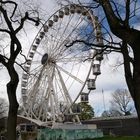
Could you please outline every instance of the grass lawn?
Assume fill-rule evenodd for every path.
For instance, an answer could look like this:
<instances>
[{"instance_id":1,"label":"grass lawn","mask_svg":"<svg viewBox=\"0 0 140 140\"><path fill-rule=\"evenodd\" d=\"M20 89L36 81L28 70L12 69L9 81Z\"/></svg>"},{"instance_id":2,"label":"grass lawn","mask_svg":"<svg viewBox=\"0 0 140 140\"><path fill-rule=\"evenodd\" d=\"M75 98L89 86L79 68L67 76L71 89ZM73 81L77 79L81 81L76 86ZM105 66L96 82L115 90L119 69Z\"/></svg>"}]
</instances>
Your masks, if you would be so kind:
<instances>
[{"instance_id":1,"label":"grass lawn","mask_svg":"<svg viewBox=\"0 0 140 140\"><path fill-rule=\"evenodd\" d=\"M84 139L87 140L140 140L140 137L138 137L126 136L120 137L122 136L118 137L105 137L101 138L89 139Z\"/></svg>"}]
</instances>

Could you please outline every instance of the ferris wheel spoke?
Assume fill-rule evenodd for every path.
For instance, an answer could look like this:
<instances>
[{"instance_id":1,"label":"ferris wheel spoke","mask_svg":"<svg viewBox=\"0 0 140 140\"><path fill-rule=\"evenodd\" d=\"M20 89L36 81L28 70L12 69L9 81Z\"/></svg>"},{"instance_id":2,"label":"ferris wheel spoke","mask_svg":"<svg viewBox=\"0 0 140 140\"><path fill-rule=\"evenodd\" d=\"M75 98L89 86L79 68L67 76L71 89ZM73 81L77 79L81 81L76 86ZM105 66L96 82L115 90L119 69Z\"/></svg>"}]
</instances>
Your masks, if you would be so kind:
<instances>
[{"instance_id":1,"label":"ferris wheel spoke","mask_svg":"<svg viewBox=\"0 0 140 140\"><path fill-rule=\"evenodd\" d=\"M69 33L69 35L66 37L69 38L70 35L70 38L71 38L71 42L75 40L78 40L79 37L80 37L80 39L83 39L84 37L87 37L87 34L84 31L88 28L89 23L86 25L83 26L82 29L81 28L78 28L79 25L80 25L80 23L82 23L83 22L84 18L81 19L81 21L79 22L79 24L77 24L77 29L75 30L75 28L72 31L71 33ZM73 32L76 32L74 33L74 36L71 36L71 35ZM83 35L81 36L81 34ZM66 43L65 45L67 45ZM84 32L84 33L83 32ZM82 38L81 38L82 37Z\"/></svg>"},{"instance_id":2,"label":"ferris wheel spoke","mask_svg":"<svg viewBox=\"0 0 140 140\"><path fill-rule=\"evenodd\" d=\"M55 43L55 47L54 51L55 53L60 51L58 50L62 48L61 46L63 45L63 40L66 40L64 39L63 39L65 35L65 33L67 29L68 25L69 25L72 18L71 17L69 21L68 21L66 26L63 26L62 30L63 29L60 34L59 41L57 41L56 45ZM65 27L65 28L64 29L64 27ZM58 36L58 35L57 34L57 36Z\"/></svg>"},{"instance_id":3,"label":"ferris wheel spoke","mask_svg":"<svg viewBox=\"0 0 140 140\"><path fill-rule=\"evenodd\" d=\"M50 82L50 85L49 85L51 88L50 95L52 99L50 100L54 102L51 104L54 104L53 107L52 111L55 115L57 113L58 114L59 110L58 106L59 108L58 102L58 98L56 92L56 88L55 90L53 81L55 77L55 73L54 75L55 69L53 68L52 74L51 74L49 82Z\"/></svg>"},{"instance_id":4,"label":"ferris wheel spoke","mask_svg":"<svg viewBox=\"0 0 140 140\"><path fill-rule=\"evenodd\" d=\"M61 57L55 61L58 63L63 63L76 62L74 61L82 63L83 62L89 58L89 55L85 54L87 55L77 56L78 55L69 57L63 57L63 58Z\"/></svg>"},{"instance_id":5,"label":"ferris wheel spoke","mask_svg":"<svg viewBox=\"0 0 140 140\"><path fill-rule=\"evenodd\" d=\"M66 51L63 55L58 58L59 59L63 60L64 58L64 61L66 57L67 58L71 59L72 57L72 59L77 58L77 59L80 58L78 59L82 58L80 59L84 61L89 58L89 54L84 52L84 51L77 48L78 49L78 53L77 50L74 50L70 48L70 49ZM74 47L76 47L75 45Z\"/></svg>"},{"instance_id":6,"label":"ferris wheel spoke","mask_svg":"<svg viewBox=\"0 0 140 140\"><path fill-rule=\"evenodd\" d=\"M47 111L47 108L46 107L44 107L46 105L46 100L45 99L41 102L40 109L38 114L38 118L40 119L40 117L42 117L43 112L46 112ZM46 109L45 111L44 109ZM45 119L45 118L42 118ZM43 117L44 117L44 116Z\"/></svg>"},{"instance_id":7,"label":"ferris wheel spoke","mask_svg":"<svg viewBox=\"0 0 140 140\"><path fill-rule=\"evenodd\" d=\"M73 15L71 16L70 16L68 21L67 21L66 25L61 24L63 25L62 29L64 30L60 33L60 27L57 33L56 35L55 33L54 42L52 48L53 52L52 50L52 56L53 54L53 53L57 51L56 48L60 49L58 48L60 47L56 47L59 45L57 44L63 44L62 41L64 39L62 39L64 35L67 30L67 28L70 23L72 19ZM58 39L58 34L60 34L59 38ZM62 47L60 45L59 46ZM62 23L62 22L61 21L61 23ZM64 27L65 27L65 28L64 29Z\"/></svg>"},{"instance_id":8,"label":"ferris wheel spoke","mask_svg":"<svg viewBox=\"0 0 140 140\"><path fill-rule=\"evenodd\" d=\"M40 73L41 69L44 67L42 65L38 65L36 66L35 64L34 68L31 69L30 73L32 75L33 73L35 75L37 74ZM34 62L33 62L34 63ZM34 65L34 64L33 65Z\"/></svg>"},{"instance_id":9,"label":"ferris wheel spoke","mask_svg":"<svg viewBox=\"0 0 140 140\"><path fill-rule=\"evenodd\" d=\"M39 112L39 117L37 118L41 118L42 116L43 113L44 121L47 121L47 116L48 118L47 113L49 112L48 107L50 102L49 98L50 96L50 92L46 92L49 93L45 95L45 99L43 96L43 101L41 103L41 108ZM49 91L49 88L47 88L47 91Z\"/></svg>"},{"instance_id":10,"label":"ferris wheel spoke","mask_svg":"<svg viewBox=\"0 0 140 140\"><path fill-rule=\"evenodd\" d=\"M55 73L55 83L56 87L58 87L57 91L56 89L56 94L60 93L62 93L58 95L60 96L57 98L61 99L63 96L63 99L66 103L66 99L63 92L62 85L60 83L60 79L59 81L58 76L57 78Z\"/></svg>"},{"instance_id":11,"label":"ferris wheel spoke","mask_svg":"<svg viewBox=\"0 0 140 140\"><path fill-rule=\"evenodd\" d=\"M72 59L75 58L79 58L80 60L80 57L82 61L84 61L89 58L89 55L86 54L85 56L84 49L85 48L82 48L81 52L79 48L76 48L80 51L77 52L77 51L70 48L71 49L67 49L63 50L67 52L66 53L62 55L61 55L57 58L63 60L64 59L65 61L65 58L69 58L71 61L71 57ZM61 52L60 54L62 54ZM76 46L75 45L75 47L76 47ZM85 49L86 51L86 48ZM63 51L63 53L64 53L64 52Z\"/></svg>"},{"instance_id":12,"label":"ferris wheel spoke","mask_svg":"<svg viewBox=\"0 0 140 140\"><path fill-rule=\"evenodd\" d=\"M76 31L77 32L77 35L73 37L71 36L71 41L69 40L69 43L72 43L73 41L78 40L78 39L83 30L82 31L80 29L78 29L79 30L79 32ZM82 37L80 38L80 40L88 40L91 36L92 35L92 38L93 38L93 34L94 32L91 32L91 34L88 35L87 34L82 35ZM66 51L69 50L69 53L66 53L66 55L63 55L63 58L65 58L67 56L71 55L72 54L77 52L74 52L74 50L73 51L70 51L70 50L72 50L71 48L70 49L65 49L64 51ZM78 48L75 46L73 48L75 47L75 50L76 50L76 47L78 50L80 50L84 52L84 50L86 50L86 49L84 49L83 47L81 47L82 48L82 50L80 48ZM88 28L88 25L87 26L83 27L85 31ZM64 45L67 45L67 43L65 42ZM80 53L83 53L79 51L79 55ZM61 54L63 54L61 53ZM81 46L81 45L80 45ZM76 54L77 55L77 54Z\"/></svg>"},{"instance_id":13,"label":"ferris wheel spoke","mask_svg":"<svg viewBox=\"0 0 140 140\"><path fill-rule=\"evenodd\" d=\"M34 96L38 93L35 91L38 91L39 86L42 81L41 78L42 80L42 76L44 72L45 74L44 69L46 68L42 67L38 75L38 77L36 81L35 80L35 84L34 82L33 85L31 89L30 90L29 95L29 99L33 97L35 98L37 96ZM31 81L32 81L32 80L31 79ZM29 83L30 85L30 82Z\"/></svg>"},{"instance_id":14,"label":"ferris wheel spoke","mask_svg":"<svg viewBox=\"0 0 140 140\"><path fill-rule=\"evenodd\" d=\"M54 47L58 46L56 45L56 43L57 45L60 40L60 36L58 39L58 34L60 34L60 31L62 27L62 25L63 17L60 21L60 24L57 26L59 27L54 27L53 30L55 32L54 37L53 45L51 47L51 53L54 49ZM53 54L52 52L51 56ZM56 29L56 28L57 28L57 32ZM54 46L54 44L55 44L55 45Z\"/></svg>"},{"instance_id":15,"label":"ferris wheel spoke","mask_svg":"<svg viewBox=\"0 0 140 140\"><path fill-rule=\"evenodd\" d=\"M37 79L38 76L39 78L39 74L33 74L32 76L31 74L29 81L28 79L28 83L27 87L28 87L30 92L29 93L34 89L35 86L35 89L38 83L39 85L39 80L35 80ZM31 87L33 84L34 86L31 88ZM35 79L35 77L36 77L36 78Z\"/></svg>"},{"instance_id":16,"label":"ferris wheel spoke","mask_svg":"<svg viewBox=\"0 0 140 140\"><path fill-rule=\"evenodd\" d=\"M41 67L43 65L40 65L40 60L35 60L37 61L32 61L32 65L39 65L36 67Z\"/></svg>"},{"instance_id":17,"label":"ferris wheel spoke","mask_svg":"<svg viewBox=\"0 0 140 140\"><path fill-rule=\"evenodd\" d=\"M66 74L68 75L75 80L81 84L84 84L84 82L80 79L73 75L72 74L61 67L57 65L58 68Z\"/></svg>"},{"instance_id":18,"label":"ferris wheel spoke","mask_svg":"<svg viewBox=\"0 0 140 140\"><path fill-rule=\"evenodd\" d=\"M56 66L56 70L57 70L60 81L60 82L62 86L63 91L67 100L67 104L68 102L69 106L72 102L72 100L68 92L68 90L65 84L61 74L58 68Z\"/></svg>"},{"instance_id":19,"label":"ferris wheel spoke","mask_svg":"<svg viewBox=\"0 0 140 140\"><path fill-rule=\"evenodd\" d=\"M41 56L42 56L44 55L40 52L36 50L36 53L40 55Z\"/></svg>"},{"instance_id":20,"label":"ferris wheel spoke","mask_svg":"<svg viewBox=\"0 0 140 140\"><path fill-rule=\"evenodd\" d=\"M74 33L75 29L78 28L79 25L80 25L81 22L83 21L83 18L81 19L81 17L80 16L76 23L75 22L74 29L72 28L72 30L69 33L67 33L67 35L65 36L66 27L63 34L62 34L63 36L61 36L61 40L63 41L59 45L57 44L56 49L54 51L56 52L58 51L58 52L61 52L63 50L63 47L61 47L63 43L65 45L64 43L65 43L65 40L68 40L71 37L72 33ZM54 55L56 55L55 53ZM64 37L64 38L63 37Z\"/></svg>"},{"instance_id":21,"label":"ferris wheel spoke","mask_svg":"<svg viewBox=\"0 0 140 140\"><path fill-rule=\"evenodd\" d=\"M58 100L57 94L56 94L54 90L53 89L52 95L53 99L54 103L53 101L54 105L54 109L55 115L58 114L59 116L60 112Z\"/></svg>"},{"instance_id":22,"label":"ferris wheel spoke","mask_svg":"<svg viewBox=\"0 0 140 140\"><path fill-rule=\"evenodd\" d=\"M53 29L52 33L53 35L51 35L49 37L51 37L51 38L53 37L53 40L52 43L51 43L52 45L51 45L50 56L53 56L53 53L56 53L56 51L55 51L59 43L60 44L61 43L61 39L63 34L62 34L62 31L61 30L65 28L62 25L63 18L61 19L61 23L59 25L58 29L57 29L57 33L56 33L55 27ZM59 36L60 33L60 36ZM53 31L55 31L53 32ZM55 32L55 33L54 33Z\"/></svg>"},{"instance_id":23,"label":"ferris wheel spoke","mask_svg":"<svg viewBox=\"0 0 140 140\"><path fill-rule=\"evenodd\" d=\"M91 23L86 23L88 24L84 25L85 26L81 29L82 28L78 29L77 29L76 33L77 33L75 37L72 39L75 40L79 38L79 35L81 40L83 39L83 41L85 37L85 39L91 37L93 38L94 36L93 32L94 34L94 29L89 29L91 30L88 34L86 31L90 30L87 28L91 28L89 27Z\"/></svg>"}]
</instances>

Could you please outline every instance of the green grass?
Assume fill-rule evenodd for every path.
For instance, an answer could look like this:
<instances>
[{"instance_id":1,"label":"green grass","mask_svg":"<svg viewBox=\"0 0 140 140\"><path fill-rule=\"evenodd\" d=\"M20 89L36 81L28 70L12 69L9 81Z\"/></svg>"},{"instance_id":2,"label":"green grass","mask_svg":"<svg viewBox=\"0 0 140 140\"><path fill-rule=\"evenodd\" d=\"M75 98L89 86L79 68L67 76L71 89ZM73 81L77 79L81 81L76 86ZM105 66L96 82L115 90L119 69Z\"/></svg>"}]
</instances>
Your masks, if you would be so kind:
<instances>
[{"instance_id":1,"label":"green grass","mask_svg":"<svg viewBox=\"0 0 140 140\"><path fill-rule=\"evenodd\" d=\"M87 139L84 140L140 140L140 137L138 137L126 136L120 137L122 136L118 137L105 137L101 138Z\"/></svg>"}]
</instances>

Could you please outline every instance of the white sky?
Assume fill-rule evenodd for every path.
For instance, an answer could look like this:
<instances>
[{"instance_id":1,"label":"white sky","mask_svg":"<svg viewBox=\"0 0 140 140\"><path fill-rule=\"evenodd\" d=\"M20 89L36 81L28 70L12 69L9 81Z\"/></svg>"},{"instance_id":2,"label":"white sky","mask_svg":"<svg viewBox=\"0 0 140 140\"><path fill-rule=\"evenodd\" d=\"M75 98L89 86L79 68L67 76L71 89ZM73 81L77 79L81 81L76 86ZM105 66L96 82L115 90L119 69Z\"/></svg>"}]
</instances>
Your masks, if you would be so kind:
<instances>
[{"instance_id":1,"label":"white sky","mask_svg":"<svg viewBox=\"0 0 140 140\"><path fill-rule=\"evenodd\" d=\"M116 89L121 88L126 88L126 85L123 72L123 66L121 66L116 70L118 71L112 71L112 64L113 66L116 62L116 59L119 59L113 54L109 56L109 60L105 59L102 64L101 69L102 74L99 76L98 77L96 81L96 87L97 89L92 92L91 92L89 100L90 100L90 103L94 108L96 115L100 115L101 113L104 109L108 109L109 105L109 101L111 98L110 94L116 90ZM6 70L5 69L0 71L0 97L7 98L6 89L6 84L8 81L9 77ZM55 0L40 0L40 1L42 4L42 10L43 8L45 12L46 10L46 17L50 15L58 9L54 3ZM32 28L28 27L28 34L26 38L21 40L24 47L23 48L23 52L26 50L28 50L37 32L37 30L34 32L32 32ZM20 97L20 88L18 88L17 92L18 100ZM102 89L104 91L105 107L107 108L104 108L103 98ZM19 75L23 74L22 73L22 72L23 71L19 70ZM20 69L18 67L16 68Z\"/></svg>"}]
</instances>

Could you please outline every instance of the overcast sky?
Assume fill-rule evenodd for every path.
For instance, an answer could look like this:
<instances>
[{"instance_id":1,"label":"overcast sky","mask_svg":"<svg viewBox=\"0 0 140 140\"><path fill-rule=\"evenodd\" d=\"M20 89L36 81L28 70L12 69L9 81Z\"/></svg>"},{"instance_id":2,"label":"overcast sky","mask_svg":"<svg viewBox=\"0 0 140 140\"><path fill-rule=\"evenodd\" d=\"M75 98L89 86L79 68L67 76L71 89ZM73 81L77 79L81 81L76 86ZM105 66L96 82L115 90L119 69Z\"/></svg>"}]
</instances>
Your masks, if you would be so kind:
<instances>
[{"instance_id":1,"label":"overcast sky","mask_svg":"<svg viewBox=\"0 0 140 140\"><path fill-rule=\"evenodd\" d=\"M116 89L121 88L126 88L126 84L125 82L123 70L123 66L121 66L118 68L114 70L114 68L113 66L115 65L118 58L118 56L113 54L111 54L107 60L106 56L102 63L101 70L102 74L99 76L98 77L96 81L96 90L92 91L90 95L90 103L94 108L96 115L100 115L101 113L104 109L108 109L109 105L109 101L111 98L111 93L115 91ZM9 77L6 70L4 69L0 71L0 91L1 97L7 98L6 91L6 83L8 82L9 78ZM43 1L45 0L40 0L40 1L42 4L42 8L45 12L46 10L46 17L50 15L58 9L58 6L53 2L56 0L49 0ZM32 42L37 32L37 28L35 32L31 32L32 28L29 27L28 32L28 34L26 38L21 40L24 47L22 48L27 49L29 49L30 45ZM18 98L20 101L20 88L18 88L17 93ZM22 72L17 66L17 69L19 69L19 73L21 76ZM104 97L105 105L104 107L103 99L103 95L104 93ZM121 57L120 55L119 58ZM103 93L102 92L103 90Z\"/></svg>"}]
</instances>

